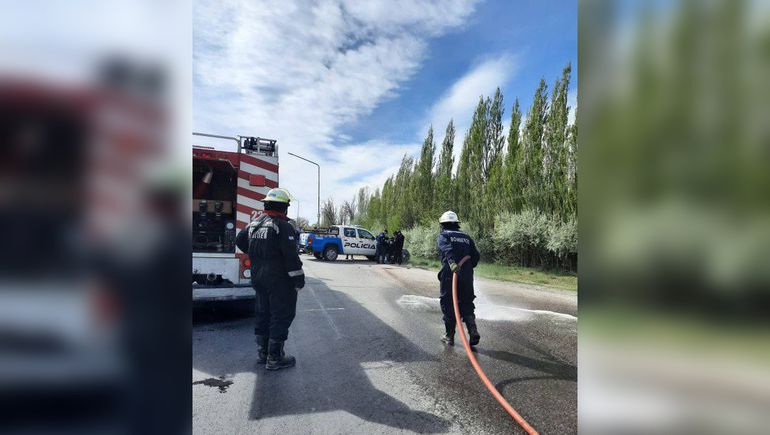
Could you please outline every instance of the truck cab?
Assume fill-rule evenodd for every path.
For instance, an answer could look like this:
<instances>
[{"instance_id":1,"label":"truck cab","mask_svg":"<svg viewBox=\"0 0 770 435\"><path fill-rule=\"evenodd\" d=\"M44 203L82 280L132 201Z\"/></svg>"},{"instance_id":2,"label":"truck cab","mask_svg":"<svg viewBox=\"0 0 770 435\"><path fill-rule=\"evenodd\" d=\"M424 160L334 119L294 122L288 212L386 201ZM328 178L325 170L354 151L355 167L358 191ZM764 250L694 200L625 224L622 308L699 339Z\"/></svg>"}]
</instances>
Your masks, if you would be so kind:
<instances>
[{"instance_id":1,"label":"truck cab","mask_svg":"<svg viewBox=\"0 0 770 435\"><path fill-rule=\"evenodd\" d=\"M313 255L317 258L329 261L335 261L339 255L360 255L365 256L370 259L374 259L376 248L375 236L369 231L357 226L335 225L328 228L328 230L317 231L308 236L308 251L312 251Z\"/></svg>"}]
</instances>

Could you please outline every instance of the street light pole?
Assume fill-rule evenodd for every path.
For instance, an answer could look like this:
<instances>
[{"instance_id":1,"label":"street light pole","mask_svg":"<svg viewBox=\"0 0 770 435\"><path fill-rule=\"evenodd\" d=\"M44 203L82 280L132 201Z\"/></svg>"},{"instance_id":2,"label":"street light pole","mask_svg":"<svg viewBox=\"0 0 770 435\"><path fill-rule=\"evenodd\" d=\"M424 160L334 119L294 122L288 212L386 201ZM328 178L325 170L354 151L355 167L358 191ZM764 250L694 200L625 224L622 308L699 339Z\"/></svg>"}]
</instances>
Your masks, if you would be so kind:
<instances>
[{"instance_id":1,"label":"street light pole","mask_svg":"<svg viewBox=\"0 0 770 435\"><path fill-rule=\"evenodd\" d=\"M317 225L319 228L321 224L320 221L320 165L315 162L295 154L288 151L288 154L295 157L315 165L317 166L317 221Z\"/></svg>"}]
</instances>

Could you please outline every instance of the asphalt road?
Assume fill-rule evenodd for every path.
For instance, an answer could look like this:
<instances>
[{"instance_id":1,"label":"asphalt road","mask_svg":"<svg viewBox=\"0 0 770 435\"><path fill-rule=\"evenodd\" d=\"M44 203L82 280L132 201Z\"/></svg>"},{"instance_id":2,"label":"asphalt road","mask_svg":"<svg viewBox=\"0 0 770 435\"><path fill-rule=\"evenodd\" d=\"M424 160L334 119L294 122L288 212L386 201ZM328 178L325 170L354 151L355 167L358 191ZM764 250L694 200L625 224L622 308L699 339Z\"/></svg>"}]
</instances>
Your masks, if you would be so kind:
<instances>
[{"instance_id":1,"label":"asphalt road","mask_svg":"<svg viewBox=\"0 0 770 435\"><path fill-rule=\"evenodd\" d=\"M193 333L193 423L195 434L289 433L463 433L494 434L522 432L485 389L473 371L458 337L456 347L445 347L439 340L444 328L438 303L438 282L434 272L360 261L322 262L303 255L308 285L300 291L296 316L285 349L297 358L297 366L272 373L256 365L252 319L242 313L216 307L196 318ZM577 300L576 293L477 279L477 321L482 338L476 356L489 377L518 412L543 435L577 432Z\"/></svg>"}]
</instances>

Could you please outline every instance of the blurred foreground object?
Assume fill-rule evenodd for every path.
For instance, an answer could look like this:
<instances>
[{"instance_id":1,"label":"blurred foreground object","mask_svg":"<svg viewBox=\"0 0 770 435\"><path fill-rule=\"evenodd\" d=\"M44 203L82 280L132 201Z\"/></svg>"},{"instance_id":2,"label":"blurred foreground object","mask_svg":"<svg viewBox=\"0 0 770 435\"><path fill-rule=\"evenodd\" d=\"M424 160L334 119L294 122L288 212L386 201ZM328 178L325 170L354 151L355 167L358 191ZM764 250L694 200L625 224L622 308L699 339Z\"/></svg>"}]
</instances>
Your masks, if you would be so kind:
<instances>
[{"instance_id":1,"label":"blurred foreground object","mask_svg":"<svg viewBox=\"0 0 770 435\"><path fill-rule=\"evenodd\" d=\"M176 173L174 143L178 120L171 98L179 91L175 78L180 69L170 52L163 52L178 30L172 21L155 16L163 11L144 2L103 2L87 10L75 10L84 2L6 7L0 22L0 136L4 158L0 159L0 424L2 433L184 433L190 417L189 380L190 331L189 324L189 220L182 207L189 197L189 175L173 183L159 173ZM167 39L152 50L140 42L153 33L152 22L163 23Z\"/></svg>"},{"instance_id":2,"label":"blurred foreground object","mask_svg":"<svg viewBox=\"0 0 770 435\"><path fill-rule=\"evenodd\" d=\"M754 433L770 428L770 372L770 331L767 312L770 307L770 131L770 12L767 2L722 0L714 1L582 1L580 7L580 153L581 177L580 375L579 394L580 430L587 433Z\"/></svg>"}]
</instances>

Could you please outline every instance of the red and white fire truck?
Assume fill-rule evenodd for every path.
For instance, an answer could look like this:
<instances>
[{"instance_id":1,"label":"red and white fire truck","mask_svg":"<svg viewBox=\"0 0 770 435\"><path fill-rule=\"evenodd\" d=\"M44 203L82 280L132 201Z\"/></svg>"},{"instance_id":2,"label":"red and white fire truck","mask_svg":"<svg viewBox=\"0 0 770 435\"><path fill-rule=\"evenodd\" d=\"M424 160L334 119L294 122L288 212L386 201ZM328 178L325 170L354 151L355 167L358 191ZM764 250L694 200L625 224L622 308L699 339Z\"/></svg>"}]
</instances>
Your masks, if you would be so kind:
<instances>
[{"instance_id":1,"label":"red and white fire truck","mask_svg":"<svg viewBox=\"0 0 770 435\"><path fill-rule=\"evenodd\" d=\"M275 140L256 137L239 136L233 137L201 133L193 133L196 142L220 141L236 147L234 151L224 151L218 146L193 145L193 247L192 278L194 287L213 288L249 286L250 282L249 260L247 254L240 251L235 245L236 232L263 213L262 199L271 188L278 187L279 179L278 149Z\"/></svg>"}]
</instances>

